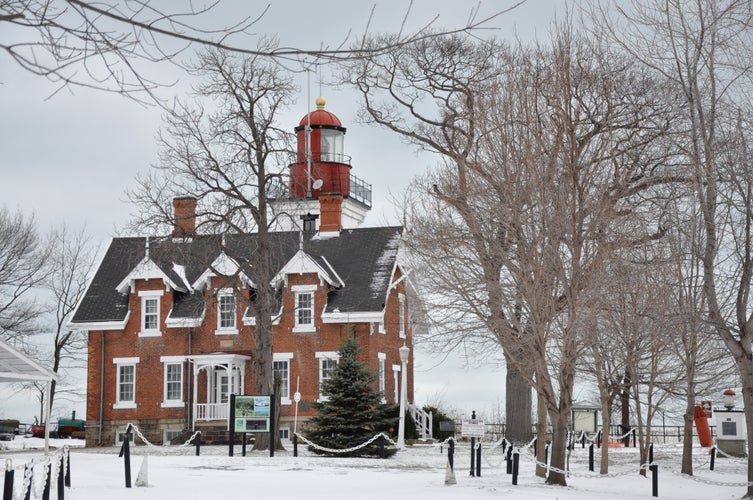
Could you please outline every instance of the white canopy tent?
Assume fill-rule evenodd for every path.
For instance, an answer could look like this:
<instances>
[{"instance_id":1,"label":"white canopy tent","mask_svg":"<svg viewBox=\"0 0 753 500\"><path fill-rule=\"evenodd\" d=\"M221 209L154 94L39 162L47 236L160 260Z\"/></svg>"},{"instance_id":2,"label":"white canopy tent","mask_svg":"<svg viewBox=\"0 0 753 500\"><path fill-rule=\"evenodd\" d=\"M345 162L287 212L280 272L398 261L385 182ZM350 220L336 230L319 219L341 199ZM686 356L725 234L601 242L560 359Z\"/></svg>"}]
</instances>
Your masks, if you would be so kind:
<instances>
[{"instance_id":1,"label":"white canopy tent","mask_svg":"<svg viewBox=\"0 0 753 500\"><path fill-rule=\"evenodd\" d=\"M49 424L50 414L49 397L51 389L51 382L58 379L56 374L4 342L0 340L0 383L11 382L38 381L46 383L45 394L45 398L46 404L44 409L45 433L45 453L49 448Z\"/></svg>"}]
</instances>

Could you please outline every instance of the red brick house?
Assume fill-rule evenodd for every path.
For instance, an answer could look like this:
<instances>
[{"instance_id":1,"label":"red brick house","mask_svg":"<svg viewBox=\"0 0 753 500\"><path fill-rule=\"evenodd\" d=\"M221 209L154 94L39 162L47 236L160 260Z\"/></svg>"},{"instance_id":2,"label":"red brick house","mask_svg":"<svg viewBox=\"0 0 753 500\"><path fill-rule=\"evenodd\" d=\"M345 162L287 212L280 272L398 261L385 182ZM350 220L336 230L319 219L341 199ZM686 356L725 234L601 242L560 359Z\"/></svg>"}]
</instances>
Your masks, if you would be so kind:
<instances>
[{"instance_id":1,"label":"red brick house","mask_svg":"<svg viewBox=\"0 0 753 500\"><path fill-rule=\"evenodd\" d=\"M255 234L193 235L195 199L174 199L177 224L173 235L162 238L134 237L114 238L71 321L71 327L88 331L87 445L115 443L129 422L136 424L153 443L167 442L187 430L226 427L229 394L253 394L251 364L254 354L254 318L248 307L255 286L239 271L238 260L250 255L255 245ZM337 117L324 110L324 100L318 100L319 109L306 115L298 128L299 158L290 168L288 192L276 201L291 217L280 229L272 233L274 280L279 309L274 317L273 336L274 367L282 381L281 434L292 433L295 414L299 423L314 412L310 404L320 398L319 385L336 363L338 347L345 336L357 336L363 349L362 358L378 377L377 384L387 402L398 403L401 366L398 349L405 343L412 351L407 366L407 401L413 401L412 329L410 324L406 274L398 262L401 227L358 228L370 204L370 187L351 176L349 160L341 153L344 130ZM293 395L298 390L301 401L296 405ZM309 144L301 153L301 140Z\"/></svg>"}]
</instances>

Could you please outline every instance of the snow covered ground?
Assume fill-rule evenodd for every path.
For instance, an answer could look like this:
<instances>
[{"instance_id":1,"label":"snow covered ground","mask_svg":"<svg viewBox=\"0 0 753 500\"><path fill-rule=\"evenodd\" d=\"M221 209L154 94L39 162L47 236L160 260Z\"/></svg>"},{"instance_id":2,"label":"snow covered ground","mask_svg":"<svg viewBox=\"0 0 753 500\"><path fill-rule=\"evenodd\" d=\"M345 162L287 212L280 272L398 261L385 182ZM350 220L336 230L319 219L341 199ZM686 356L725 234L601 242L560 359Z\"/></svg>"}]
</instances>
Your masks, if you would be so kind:
<instances>
[{"instance_id":1,"label":"snow covered ground","mask_svg":"<svg viewBox=\"0 0 753 500\"><path fill-rule=\"evenodd\" d=\"M459 443L455 455L455 485L447 485L446 446L412 446L388 460L326 457L309 454L303 447L299 447L299 457L293 457L292 446L270 458L267 452L250 452L242 458L240 446L235 447L235 457L229 457L227 447L203 446L199 458L192 447L132 447L131 465L133 488L125 488L124 460L118 457L119 448L113 447L92 449L82 448L83 442L74 440L51 440L54 450L64 445L77 446L70 449L71 487L65 490L65 498L79 500L118 500L122 499L155 500L278 498L383 500L388 499L533 499L652 499L651 478L638 475L637 449L612 448L610 477L602 478L588 471L588 448L576 447L571 454L569 484L567 488L548 486L534 475L534 464L530 452L524 450L521 455L518 485L512 486L512 476L508 475L500 448L482 450L482 477L470 477L470 449L468 443ZM729 499L742 497L745 491L745 461L735 459L717 458L714 471L709 471L708 450L697 447L695 451L696 475L694 480L679 475L681 447L674 445L655 447L655 460L659 465L659 499ZM38 463L44 460L40 439L17 437L13 442L0 442L0 460L17 470L15 484L16 499L20 494L21 468L33 458ZM136 480L147 454L147 487L135 487ZM37 479L32 498L41 498L42 480ZM57 498L54 481L50 498ZM44 470L43 465L36 465L35 471Z\"/></svg>"}]
</instances>

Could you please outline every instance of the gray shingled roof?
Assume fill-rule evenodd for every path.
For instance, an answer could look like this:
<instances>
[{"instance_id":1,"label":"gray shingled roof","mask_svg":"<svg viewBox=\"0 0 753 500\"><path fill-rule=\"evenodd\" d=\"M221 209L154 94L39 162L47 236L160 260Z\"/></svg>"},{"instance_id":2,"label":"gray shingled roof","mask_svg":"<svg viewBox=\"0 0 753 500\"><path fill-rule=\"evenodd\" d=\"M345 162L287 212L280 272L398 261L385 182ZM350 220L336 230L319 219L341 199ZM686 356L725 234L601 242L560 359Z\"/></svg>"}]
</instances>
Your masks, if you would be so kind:
<instances>
[{"instance_id":1,"label":"gray shingled roof","mask_svg":"<svg viewBox=\"0 0 753 500\"><path fill-rule=\"evenodd\" d=\"M396 260L401 231L399 227L344 229L339 237L319 239L312 234L304 234L304 251L323 264L322 256L345 283L345 288L330 290L326 312L377 312L382 310ZM116 288L146 255L147 239L143 237L113 239L87 291L72 320L73 324L123 321L128 311L128 296L118 292ZM193 284L220 253L222 237L214 235L196 237L189 241L176 242L171 239L149 239L149 256L174 283L181 285L184 281L174 269L176 263L184 267L187 281ZM276 232L270 234L273 274L282 268L299 249L299 232ZM203 300L200 294L176 293L176 299L171 318L197 318L203 310ZM236 259L249 259L257 245L256 234L241 235L225 235L225 243L229 255Z\"/></svg>"}]
</instances>

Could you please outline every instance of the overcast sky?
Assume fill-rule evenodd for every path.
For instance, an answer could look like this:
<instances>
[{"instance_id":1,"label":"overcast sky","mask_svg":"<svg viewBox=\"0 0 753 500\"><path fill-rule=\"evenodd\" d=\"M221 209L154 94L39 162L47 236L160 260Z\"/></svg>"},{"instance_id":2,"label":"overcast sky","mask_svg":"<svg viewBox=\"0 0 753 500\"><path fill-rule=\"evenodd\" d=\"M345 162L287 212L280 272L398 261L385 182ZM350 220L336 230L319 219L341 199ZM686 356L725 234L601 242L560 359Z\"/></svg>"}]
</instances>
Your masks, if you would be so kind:
<instances>
[{"instance_id":1,"label":"overcast sky","mask_svg":"<svg viewBox=\"0 0 753 500\"><path fill-rule=\"evenodd\" d=\"M56 87L45 79L23 72L4 53L0 55L0 205L36 216L42 231L65 224L74 230L85 226L94 244L103 247L126 225L133 210L125 201L124 191L133 185L136 174L147 171L157 158L156 135L162 123L159 108L145 107L118 96L90 90L64 90L50 97ZM313 102L321 92L327 100L327 109L338 116L347 130L344 152L352 157L353 174L373 185L373 207L364 225L400 224L399 211L392 203L413 177L431 166L436 160L429 155L421 156L390 133L356 123L357 97L352 91L330 87L315 74L310 79L310 105L307 101L307 77L299 74L300 97L281 118L281 124L292 132L302 116L315 107ZM273 1L258 27L260 33L277 34L283 46L310 48L339 45L349 32L363 34L372 5L376 5L370 32L398 31L408 2L403 0L365 2L321 0L317 2ZM466 370L460 360L440 361L423 354L416 357L416 402L438 401L463 410L491 411L503 398L504 374L490 364ZM552 20L565 14L565 0L528 0L515 10L490 22L482 35L506 39L517 35L524 39L546 38ZM414 0L406 29L424 25L438 15L435 27L458 27L464 24L472 8L480 5L479 19L514 5L519 0L468 2L456 0ZM29 419L37 407L27 404L28 396L19 396L0 406L0 417ZM217 25L227 25L246 15L257 15L266 2L239 1L226 22L220 17ZM164 82L182 78L178 70L166 64L158 68ZM182 97L186 84L160 91L165 98ZM84 402L74 406L80 416L84 415ZM0 388L0 397L8 393L8 388Z\"/></svg>"}]
</instances>

